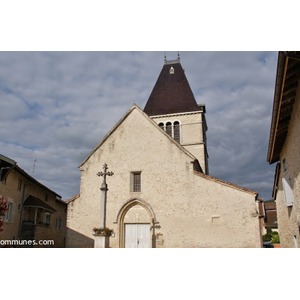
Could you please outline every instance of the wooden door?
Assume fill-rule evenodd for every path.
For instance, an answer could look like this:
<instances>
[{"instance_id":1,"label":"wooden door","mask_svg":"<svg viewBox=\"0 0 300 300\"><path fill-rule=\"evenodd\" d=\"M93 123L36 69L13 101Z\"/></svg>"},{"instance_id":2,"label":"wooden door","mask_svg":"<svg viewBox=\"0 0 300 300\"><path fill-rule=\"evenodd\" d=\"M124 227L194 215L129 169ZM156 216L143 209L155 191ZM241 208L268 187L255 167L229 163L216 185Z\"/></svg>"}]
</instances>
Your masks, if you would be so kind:
<instances>
[{"instance_id":1,"label":"wooden door","mask_svg":"<svg viewBox=\"0 0 300 300\"><path fill-rule=\"evenodd\" d=\"M149 248L150 246L150 224L125 224L125 248Z\"/></svg>"}]
</instances>

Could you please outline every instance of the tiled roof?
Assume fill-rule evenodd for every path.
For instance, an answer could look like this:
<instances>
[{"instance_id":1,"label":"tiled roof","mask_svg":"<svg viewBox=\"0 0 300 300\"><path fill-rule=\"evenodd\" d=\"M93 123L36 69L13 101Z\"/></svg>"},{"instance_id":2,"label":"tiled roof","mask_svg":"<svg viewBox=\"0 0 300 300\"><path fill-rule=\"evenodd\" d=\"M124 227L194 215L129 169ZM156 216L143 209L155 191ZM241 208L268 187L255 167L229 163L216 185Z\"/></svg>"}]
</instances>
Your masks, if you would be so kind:
<instances>
[{"instance_id":1,"label":"tiled roof","mask_svg":"<svg viewBox=\"0 0 300 300\"><path fill-rule=\"evenodd\" d=\"M210 180L221 183L222 184L238 189L246 192L251 193L256 195L256 197L258 196L258 192L248 189L244 187L242 187L238 185L225 181L215 177L209 176L211 175L206 175L206 174L195 171L194 172L195 174L201 177L203 177Z\"/></svg>"},{"instance_id":2,"label":"tiled roof","mask_svg":"<svg viewBox=\"0 0 300 300\"><path fill-rule=\"evenodd\" d=\"M170 63L164 65L155 85L149 98L144 108L144 112L150 116L167 114L187 112L198 111L200 109L195 99L182 67L180 63L176 62L173 64L168 64Z\"/></svg>"},{"instance_id":3,"label":"tiled roof","mask_svg":"<svg viewBox=\"0 0 300 300\"><path fill-rule=\"evenodd\" d=\"M66 201L67 204L75 200L80 197L80 193L78 193L78 194L74 196L67 200Z\"/></svg>"},{"instance_id":4,"label":"tiled roof","mask_svg":"<svg viewBox=\"0 0 300 300\"><path fill-rule=\"evenodd\" d=\"M31 195L29 195L24 202L24 207L31 207L42 208L49 211L56 212L56 210L46 203L40 199Z\"/></svg>"}]
</instances>

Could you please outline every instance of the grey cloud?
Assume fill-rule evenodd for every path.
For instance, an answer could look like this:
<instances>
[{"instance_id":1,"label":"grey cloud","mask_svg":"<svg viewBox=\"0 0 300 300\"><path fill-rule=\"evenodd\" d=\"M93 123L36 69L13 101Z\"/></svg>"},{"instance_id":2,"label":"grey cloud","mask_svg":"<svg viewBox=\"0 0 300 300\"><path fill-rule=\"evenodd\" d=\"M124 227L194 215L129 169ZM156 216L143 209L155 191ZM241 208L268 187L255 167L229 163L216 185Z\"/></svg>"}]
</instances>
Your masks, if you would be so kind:
<instances>
[{"instance_id":1,"label":"grey cloud","mask_svg":"<svg viewBox=\"0 0 300 300\"><path fill-rule=\"evenodd\" d=\"M0 153L17 160L20 166L30 173L35 158L37 159L35 177L63 196L64 199L71 197L79 191L79 179L80 173L77 167L85 157L134 103L143 108L151 92L163 65L163 52L0 52L0 108L5 120L0 128ZM266 197L270 197L273 177L273 167L265 163L275 81L277 53L269 52L181 52L181 62L198 103L205 103L207 108L209 162L211 175L259 191L263 184ZM177 58L177 52L167 53L167 59Z\"/></svg>"}]
</instances>

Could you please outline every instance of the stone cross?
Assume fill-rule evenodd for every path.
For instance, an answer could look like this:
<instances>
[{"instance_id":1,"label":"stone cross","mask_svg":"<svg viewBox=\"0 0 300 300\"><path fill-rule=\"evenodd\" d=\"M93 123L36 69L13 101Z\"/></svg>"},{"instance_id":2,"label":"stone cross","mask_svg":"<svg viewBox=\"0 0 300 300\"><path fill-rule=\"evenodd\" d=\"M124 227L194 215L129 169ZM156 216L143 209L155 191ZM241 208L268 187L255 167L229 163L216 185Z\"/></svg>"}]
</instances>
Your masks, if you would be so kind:
<instances>
[{"instance_id":1,"label":"stone cross","mask_svg":"<svg viewBox=\"0 0 300 300\"><path fill-rule=\"evenodd\" d=\"M108 168L107 164L105 163L103 166L103 168L104 172L101 172L103 171L97 173L98 176L100 176L98 177L103 176L103 185L107 186L106 181L106 176L112 176L115 174L112 172L106 172Z\"/></svg>"},{"instance_id":2,"label":"stone cross","mask_svg":"<svg viewBox=\"0 0 300 300\"><path fill-rule=\"evenodd\" d=\"M97 176L103 176L103 182L100 189L101 190L101 194L100 213L100 228L105 228L106 226L106 210L107 192L108 190L106 182L106 176L112 176L115 174L112 172L107 172L108 167L106 163L103 166L104 173L103 171L97 173Z\"/></svg>"}]
</instances>

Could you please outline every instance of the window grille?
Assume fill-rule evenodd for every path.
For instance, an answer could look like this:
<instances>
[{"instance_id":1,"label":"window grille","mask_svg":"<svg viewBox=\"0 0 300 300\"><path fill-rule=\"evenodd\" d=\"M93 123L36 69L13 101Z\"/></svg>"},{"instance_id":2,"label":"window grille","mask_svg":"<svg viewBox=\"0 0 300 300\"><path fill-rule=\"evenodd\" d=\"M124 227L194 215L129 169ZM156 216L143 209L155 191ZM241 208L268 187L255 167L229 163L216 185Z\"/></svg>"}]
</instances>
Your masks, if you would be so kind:
<instances>
[{"instance_id":1,"label":"window grille","mask_svg":"<svg viewBox=\"0 0 300 300\"><path fill-rule=\"evenodd\" d=\"M133 192L140 192L141 190L141 173L134 173L133 176Z\"/></svg>"}]
</instances>

